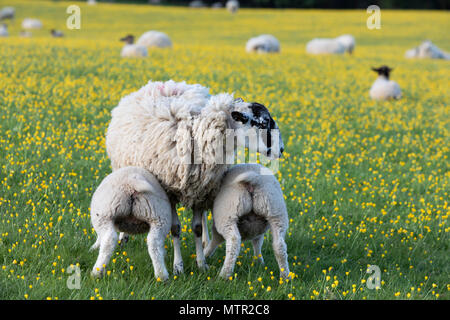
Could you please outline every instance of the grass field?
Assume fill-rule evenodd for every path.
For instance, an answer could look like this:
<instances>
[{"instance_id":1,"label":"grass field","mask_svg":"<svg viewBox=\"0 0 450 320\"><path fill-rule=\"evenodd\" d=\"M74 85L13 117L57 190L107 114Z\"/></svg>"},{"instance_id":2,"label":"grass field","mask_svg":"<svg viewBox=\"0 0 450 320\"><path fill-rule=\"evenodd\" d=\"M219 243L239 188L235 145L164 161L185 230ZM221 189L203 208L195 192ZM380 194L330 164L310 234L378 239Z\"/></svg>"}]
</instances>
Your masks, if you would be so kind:
<instances>
[{"instance_id":1,"label":"grass field","mask_svg":"<svg viewBox=\"0 0 450 320\"><path fill-rule=\"evenodd\" d=\"M17 19L9 24L10 37L0 40L0 299L449 299L449 191L450 65L448 61L403 59L404 52L428 38L444 50L450 51L450 14L446 12L422 11L382 11L382 30L367 30L365 11L263 10L242 9L234 16L223 10L172 8L106 4L88 6L81 2L81 30L65 29L67 2L14 1ZM143 236L137 236L124 247L117 249L105 278L94 280L88 276L98 254L87 251L96 239L90 223L89 206L91 195L100 182L111 170L105 150L104 138L111 110L123 96L140 88L151 79L185 81L210 87L212 93L232 92L248 101L258 101L268 106L280 126L286 150L278 175L285 196L290 218L290 227L286 238L293 281L280 281L268 234L263 249L266 266L255 264L250 243L244 243L231 281L217 279L225 251L224 245L208 261L211 270L201 274L196 267L193 236L190 226L191 212L180 206L185 274L162 283L155 280ZM146 60L120 59L120 38L131 32L137 36L151 28L167 32L174 42L173 50L152 50ZM305 42L315 37L332 37L346 33L353 34L358 42L353 56L310 56L305 53ZM368 91L376 76L369 68L383 64L394 67L392 78L402 86L403 98L399 101L379 103L369 100ZM246 39L261 33L271 33L281 41L281 53L273 55L248 55L244 51ZM38 17L44 22L44 29L34 32L31 39L18 38L21 20L26 17ZM381 270L381 288L371 290L366 286L368 265L377 265ZM81 268L81 288L71 290L66 286L70 264ZM67 37L53 40L47 31L52 28L62 29ZM172 244L168 237L166 262L170 271L173 259ZM9 2L0 0L0 8Z\"/></svg>"}]
</instances>

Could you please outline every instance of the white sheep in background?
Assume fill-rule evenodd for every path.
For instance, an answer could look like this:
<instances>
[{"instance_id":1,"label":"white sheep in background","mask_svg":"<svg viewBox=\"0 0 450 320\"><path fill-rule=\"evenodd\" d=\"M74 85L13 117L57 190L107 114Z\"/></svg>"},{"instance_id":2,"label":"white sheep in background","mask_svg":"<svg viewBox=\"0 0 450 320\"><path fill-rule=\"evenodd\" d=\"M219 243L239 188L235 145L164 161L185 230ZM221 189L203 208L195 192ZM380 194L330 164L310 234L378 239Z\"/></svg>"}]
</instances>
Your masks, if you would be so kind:
<instances>
[{"instance_id":1,"label":"white sheep in background","mask_svg":"<svg viewBox=\"0 0 450 320\"><path fill-rule=\"evenodd\" d=\"M6 24L0 24L0 37L8 37L9 35L8 28Z\"/></svg>"},{"instance_id":2,"label":"white sheep in background","mask_svg":"<svg viewBox=\"0 0 450 320\"><path fill-rule=\"evenodd\" d=\"M372 99L378 100L401 99L402 93L400 87L397 83L389 79L390 72L393 70L387 66L383 66L379 68L372 68L373 71L377 72L379 76L373 84L370 90L369 94Z\"/></svg>"},{"instance_id":3,"label":"white sheep in background","mask_svg":"<svg viewBox=\"0 0 450 320\"><path fill-rule=\"evenodd\" d=\"M249 39L247 43L246 44L246 51L250 53L254 52L261 53L270 53L279 52L280 50L280 44L278 40L272 35L266 34L264 34L259 36Z\"/></svg>"},{"instance_id":4,"label":"white sheep in background","mask_svg":"<svg viewBox=\"0 0 450 320\"><path fill-rule=\"evenodd\" d=\"M95 0L87 0L87 4L90 5L96 5L97 3L97 1Z\"/></svg>"},{"instance_id":5,"label":"white sheep in background","mask_svg":"<svg viewBox=\"0 0 450 320\"><path fill-rule=\"evenodd\" d=\"M15 13L15 9L16 8L7 6L8 7L3 7L0 11L0 20L9 19L14 19Z\"/></svg>"},{"instance_id":6,"label":"white sheep in background","mask_svg":"<svg viewBox=\"0 0 450 320\"><path fill-rule=\"evenodd\" d=\"M151 30L146 32L140 36L136 43L137 45L144 46L148 48L171 48L172 46L172 42L168 35L162 32L158 31Z\"/></svg>"},{"instance_id":7,"label":"white sheep in background","mask_svg":"<svg viewBox=\"0 0 450 320\"><path fill-rule=\"evenodd\" d=\"M407 51L406 50L405 57L408 58L422 58L439 59L443 59L450 60L450 53L447 53L443 51L433 44L431 41L427 40L427 41L422 42L419 46L414 48Z\"/></svg>"},{"instance_id":8,"label":"white sheep in background","mask_svg":"<svg viewBox=\"0 0 450 320\"><path fill-rule=\"evenodd\" d=\"M22 22L22 29L41 29L43 26L42 22L38 19L32 18L25 18Z\"/></svg>"},{"instance_id":9,"label":"white sheep in background","mask_svg":"<svg viewBox=\"0 0 450 320\"><path fill-rule=\"evenodd\" d=\"M273 240L272 245L280 270L280 277L288 278L290 272L287 257L287 249L284 239L289 222L288 215L282 191L278 181L269 169L257 164L241 164L233 167L227 172L222 182L221 188L214 201L213 210L213 218L212 239L205 251L205 257L210 256L221 242L226 241L226 257L219 276L226 279L231 276L241 247L241 240L252 240L254 254L262 264L264 262L261 252L265 232L270 228Z\"/></svg>"},{"instance_id":10,"label":"white sheep in background","mask_svg":"<svg viewBox=\"0 0 450 320\"><path fill-rule=\"evenodd\" d=\"M235 0L228 0L226 3L226 7L229 12L234 14L235 13L238 11L240 6L239 1Z\"/></svg>"},{"instance_id":11,"label":"white sheep in background","mask_svg":"<svg viewBox=\"0 0 450 320\"><path fill-rule=\"evenodd\" d=\"M128 35L125 37L120 39L120 41L124 41L126 43L125 44L121 51L121 57L126 57L137 58L146 57L148 56L148 52L146 47L141 45L134 44L134 36L132 35Z\"/></svg>"},{"instance_id":12,"label":"white sheep in background","mask_svg":"<svg viewBox=\"0 0 450 320\"><path fill-rule=\"evenodd\" d=\"M152 261L156 278L167 281L168 275L164 260L165 251L164 246L165 239L170 230L171 222L171 209L169 200L166 194L155 177L144 169L133 167L126 167L115 171L106 177L94 192L91 203L91 220L98 237L91 249L100 248L99 255L91 273L95 277L102 276L118 241L116 230L133 234L148 233L147 240L148 251Z\"/></svg>"},{"instance_id":13,"label":"white sheep in background","mask_svg":"<svg viewBox=\"0 0 450 320\"><path fill-rule=\"evenodd\" d=\"M331 39L325 38L317 38L312 40L307 43L306 47L306 51L311 54L343 54L347 51L351 55L355 47L355 40L353 36L349 35L343 35L336 38Z\"/></svg>"},{"instance_id":14,"label":"white sheep in background","mask_svg":"<svg viewBox=\"0 0 450 320\"><path fill-rule=\"evenodd\" d=\"M230 135L236 135L240 144L244 141L250 129L266 129L268 135L258 134L258 146L250 146L251 151L257 151L266 156L277 158L283 150L282 136L278 134L278 128L266 107L257 103L247 103L240 99L234 99L232 94L209 95L209 89L198 84L190 85L183 82L177 83L171 80L166 82L150 82L139 90L121 99L118 106L112 110L112 118L106 134L106 148L113 170L132 165L144 168L156 176L169 196L172 207L172 231L174 246L179 246L180 225L176 210L176 204L180 202L193 210L192 229L195 235L196 257L199 268L203 270L207 268L203 252L202 241L207 242L207 227L202 221L204 211L211 207L215 192L218 190L223 175L231 163L218 158L218 154L223 148L227 159L233 158L237 146L224 144L226 139L231 139ZM175 253L174 266L175 273L184 271L181 254ZM200 158L191 159L200 153Z\"/></svg>"},{"instance_id":15,"label":"white sheep in background","mask_svg":"<svg viewBox=\"0 0 450 320\"><path fill-rule=\"evenodd\" d=\"M198 0L194 0L189 3L189 7L194 8L201 8L205 7L205 3L204 5L203 1Z\"/></svg>"}]
</instances>

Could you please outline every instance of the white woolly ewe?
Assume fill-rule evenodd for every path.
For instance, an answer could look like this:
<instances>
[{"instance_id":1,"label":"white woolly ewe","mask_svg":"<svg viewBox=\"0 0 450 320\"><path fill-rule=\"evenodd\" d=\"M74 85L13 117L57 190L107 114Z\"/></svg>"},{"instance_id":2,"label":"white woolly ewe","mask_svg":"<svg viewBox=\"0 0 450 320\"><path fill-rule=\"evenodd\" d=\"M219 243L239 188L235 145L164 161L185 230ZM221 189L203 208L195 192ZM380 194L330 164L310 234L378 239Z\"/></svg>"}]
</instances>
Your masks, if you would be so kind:
<instances>
[{"instance_id":1,"label":"white woolly ewe","mask_svg":"<svg viewBox=\"0 0 450 320\"><path fill-rule=\"evenodd\" d=\"M311 54L342 54L346 52L351 53L353 52L355 45L355 40L353 36L349 35L343 35L333 39L323 38L317 38L312 40L307 43L306 47L306 51Z\"/></svg>"},{"instance_id":2,"label":"white woolly ewe","mask_svg":"<svg viewBox=\"0 0 450 320\"><path fill-rule=\"evenodd\" d=\"M13 19L15 15L15 8L13 7L3 7L0 11L0 20L9 19Z\"/></svg>"},{"instance_id":3,"label":"white woolly ewe","mask_svg":"<svg viewBox=\"0 0 450 320\"><path fill-rule=\"evenodd\" d=\"M252 52L263 53L268 53L279 52L280 50L280 44L278 40L272 35L266 34L264 34L259 36L249 39L247 43L246 44L246 51L250 53Z\"/></svg>"},{"instance_id":4,"label":"white woolly ewe","mask_svg":"<svg viewBox=\"0 0 450 320\"><path fill-rule=\"evenodd\" d=\"M132 43L134 42L134 37L133 35L129 35L125 37L120 39L120 41L124 41L126 43L125 44L121 51L121 57L125 57L138 58L147 57L148 55L147 47L140 45Z\"/></svg>"},{"instance_id":5,"label":"white woolly ewe","mask_svg":"<svg viewBox=\"0 0 450 320\"><path fill-rule=\"evenodd\" d=\"M371 69L379 74L379 76L373 84L369 92L369 94L372 99L379 100L400 99L402 95L400 87L395 81L389 80L389 76L392 69L386 66L383 66L379 68L373 68Z\"/></svg>"},{"instance_id":6,"label":"white woolly ewe","mask_svg":"<svg viewBox=\"0 0 450 320\"><path fill-rule=\"evenodd\" d=\"M137 40L136 44L139 45L144 46L148 48L155 48L153 47L162 48L171 48L172 46L172 42L168 35L162 32L158 31L150 30L152 31L148 31L141 35L141 37Z\"/></svg>"},{"instance_id":7,"label":"white woolly ewe","mask_svg":"<svg viewBox=\"0 0 450 320\"><path fill-rule=\"evenodd\" d=\"M261 251L265 233L270 227L272 234L272 245L280 270L281 277L287 278L289 274L286 245L284 239L289 222L288 215L282 191L278 181L269 169L257 164L241 164L233 167L228 171L222 183L221 188L214 201L213 212L213 218L212 239L205 251L205 257L211 255L220 243L226 240L226 255L220 276L225 279L231 276L241 247L241 240L252 240L254 253L261 263L264 263Z\"/></svg>"},{"instance_id":8,"label":"white woolly ewe","mask_svg":"<svg viewBox=\"0 0 450 320\"><path fill-rule=\"evenodd\" d=\"M100 248L98 258L92 270L92 276L101 276L104 272L117 243L117 231L122 231L133 234L148 233L147 240L148 250L154 267L155 277L164 280L168 280L168 274L164 260L165 251L164 246L165 239L170 230L171 222L171 208L169 200L166 194L155 177L145 170L137 167L126 167L115 171L104 179L94 193L91 202L91 220L98 237L96 242L91 249Z\"/></svg>"},{"instance_id":9,"label":"white woolly ewe","mask_svg":"<svg viewBox=\"0 0 450 320\"><path fill-rule=\"evenodd\" d=\"M6 24L0 24L0 37L8 37L9 35L8 29Z\"/></svg>"},{"instance_id":10,"label":"white woolly ewe","mask_svg":"<svg viewBox=\"0 0 450 320\"><path fill-rule=\"evenodd\" d=\"M150 82L139 90L121 99L118 106L112 110L112 118L106 134L106 148L113 170L132 165L144 168L156 176L169 196L173 209L179 201L193 210L192 229L195 235L197 264L202 269L207 267L203 254L202 239L207 242L206 224L202 225L202 213L210 207L215 193L219 188L221 179L228 167L227 162L217 158L220 151L224 151L224 155L234 157L235 146L229 147L224 141L237 132L242 136L255 126L264 129L278 129L267 108L256 103L247 103L240 99L234 99L233 95L225 93L214 95L209 95L209 89L197 84L190 85L183 82L177 83L171 80L166 82ZM278 147L283 150L281 135L271 135L270 144L259 136L257 151L264 155L279 156ZM172 232L175 241L180 230L180 222L174 209ZM195 154L201 158L192 160Z\"/></svg>"},{"instance_id":11,"label":"white woolly ewe","mask_svg":"<svg viewBox=\"0 0 450 320\"><path fill-rule=\"evenodd\" d=\"M21 25L23 29L41 29L43 26L42 22L38 19L32 18L26 18L22 21L22 25Z\"/></svg>"},{"instance_id":12,"label":"white woolly ewe","mask_svg":"<svg viewBox=\"0 0 450 320\"><path fill-rule=\"evenodd\" d=\"M408 58L422 58L439 59L443 59L450 60L450 53L445 52L440 49L431 42L432 41L427 40L427 41L422 42L419 46L414 48L407 51L406 50L405 57Z\"/></svg>"},{"instance_id":13,"label":"white woolly ewe","mask_svg":"<svg viewBox=\"0 0 450 320\"><path fill-rule=\"evenodd\" d=\"M230 0L226 2L226 7L228 11L232 13L236 13L238 10L240 6L239 2L236 0Z\"/></svg>"}]
</instances>

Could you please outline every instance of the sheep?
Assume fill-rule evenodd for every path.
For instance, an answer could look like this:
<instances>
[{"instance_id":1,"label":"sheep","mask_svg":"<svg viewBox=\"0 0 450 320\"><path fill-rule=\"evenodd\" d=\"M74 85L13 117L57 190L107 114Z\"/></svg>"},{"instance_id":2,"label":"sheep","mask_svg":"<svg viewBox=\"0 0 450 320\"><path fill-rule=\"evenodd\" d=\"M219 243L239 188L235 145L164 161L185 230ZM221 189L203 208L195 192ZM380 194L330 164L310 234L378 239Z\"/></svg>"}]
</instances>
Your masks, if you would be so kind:
<instances>
[{"instance_id":1,"label":"sheep","mask_svg":"<svg viewBox=\"0 0 450 320\"><path fill-rule=\"evenodd\" d=\"M211 7L213 9L221 9L223 6L221 2L216 2L212 4Z\"/></svg>"},{"instance_id":2,"label":"sheep","mask_svg":"<svg viewBox=\"0 0 450 320\"><path fill-rule=\"evenodd\" d=\"M397 83L389 79L390 72L393 70L387 66L383 66L379 68L372 68L373 71L377 72L379 76L373 84L369 92L370 98L377 100L400 99L402 94L400 87Z\"/></svg>"},{"instance_id":3,"label":"sheep","mask_svg":"<svg viewBox=\"0 0 450 320\"><path fill-rule=\"evenodd\" d=\"M87 0L87 4L90 5L96 5L97 3L97 1L95 0Z\"/></svg>"},{"instance_id":4,"label":"sheep","mask_svg":"<svg viewBox=\"0 0 450 320\"><path fill-rule=\"evenodd\" d=\"M169 200L166 194L155 177L144 169L136 167L124 167L108 175L100 184L94 193L91 202L91 222L97 234L97 239L91 250L99 248L99 255L90 275L100 278L103 274L117 243L117 235L116 230L133 234L148 233L147 240L148 249L154 268L155 277L163 281L168 279L168 274L164 260L165 251L164 246L165 239L170 230L171 222L171 209Z\"/></svg>"},{"instance_id":5,"label":"sheep","mask_svg":"<svg viewBox=\"0 0 450 320\"><path fill-rule=\"evenodd\" d=\"M136 44L132 44L134 43L134 36L132 35L127 35L127 36L120 39L120 41L124 41L126 43L125 44L121 51L121 57L128 57L137 58L146 57L148 56L148 52L146 47L141 45Z\"/></svg>"},{"instance_id":6,"label":"sheep","mask_svg":"<svg viewBox=\"0 0 450 320\"><path fill-rule=\"evenodd\" d=\"M450 53L447 53L441 50L430 41L428 40L423 42L419 45L419 46L412 49L406 51L405 56L407 58L424 58L439 59L443 59L450 60Z\"/></svg>"},{"instance_id":7,"label":"sheep","mask_svg":"<svg viewBox=\"0 0 450 320\"><path fill-rule=\"evenodd\" d=\"M231 168L226 174L222 182L220 190L215 199L212 212L213 216L212 239L205 251L205 256L208 257L213 254L218 245L226 240L226 257L219 276L226 279L232 275L235 263L240 251L241 240L252 240L254 254L263 265L264 260L261 254L261 250L265 233L270 227L273 239L272 245L280 270L280 276L286 278L290 275L287 257L287 250L284 238L289 222L288 215L281 188L277 180L270 170L258 164L240 164Z\"/></svg>"},{"instance_id":8,"label":"sheep","mask_svg":"<svg viewBox=\"0 0 450 320\"><path fill-rule=\"evenodd\" d=\"M255 52L260 53L269 53L280 52L280 44L278 40L272 35L266 34L265 34L249 39L247 43L246 44L246 51L249 53Z\"/></svg>"},{"instance_id":9,"label":"sheep","mask_svg":"<svg viewBox=\"0 0 450 320\"><path fill-rule=\"evenodd\" d=\"M234 14L235 13L238 11L240 6L239 1L235 0L228 0L226 3L226 7L229 12Z\"/></svg>"},{"instance_id":10,"label":"sheep","mask_svg":"<svg viewBox=\"0 0 450 320\"><path fill-rule=\"evenodd\" d=\"M8 29L7 25L3 23L4 24L0 24L0 37L8 37L9 35Z\"/></svg>"},{"instance_id":11,"label":"sheep","mask_svg":"<svg viewBox=\"0 0 450 320\"><path fill-rule=\"evenodd\" d=\"M38 19L30 18L25 18L22 22L22 29L41 29L43 26L42 22Z\"/></svg>"},{"instance_id":12,"label":"sheep","mask_svg":"<svg viewBox=\"0 0 450 320\"><path fill-rule=\"evenodd\" d=\"M50 33L53 37L64 37L64 36L63 32L59 30L52 29L51 28Z\"/></svg>"},{"instance_id":13,"label":"sheep","mask_svg":"<svg viewBox=\"0 0 450 320\"><path fill-rule=\"evenodd\" d=\"M203 212L211 207L213 196L219 187L222 176L233 161L237 145L230 146L224 141L233 141L235 136L241 146L245 143L245 137L257 129L261 129L257 137L259 143L250 145L251 151L256 151L273 159L278 158L284 149L278 127L265 106L257 103L248 103L240 99L234 99L233 95L224 93L216 95L209 95L209 89L197 84L192 85L181 82L177 83L171 80L164 82L150 82L139 90L121 99L117 107L112 110L112 117L106 135L106 148L113 170L132 165L144 168L154 174L168 194L172 204L172 233L175 242L179 242L180 224L174 207L180 202L193 210L192 228L194 232L197 264L202 271L208 268L204 257L202 243L208 241L206 223L202 222ZM176 273L183 272L182 256L175 255L175 260L179 262ZM220 154L224 149L227 161L223 161Z\"/></svg>"},{"instance_id":14,"label":"sheep","mask_svg":"<svg viewBox=\"0 0 450 320\"><path fill-rule=\"evenodd\" d=\"M19 36L25 38L30 38L32 37L32 33L30 31L22 30L21 32L20 30Z\"/></svg>"},{"instance_id":15,"label":"sheep","mask_svg":"<svg viewBox=\"0 0 450 320\"><path fill-rule=\"evenodd\" d=\"M347 52L352 55L355 45L355 40L353 36L349 35L343 35L336 38L331 39L327 38L316 38L308 42L306 46L306 51L311 54L343 54Z\"/></svg>"},{"instance_id":16,"label":"sheep","mask_svg":"<svg viewBox=\"0 0 450 320\"><path fill-rule=\"evenodd\" d=\"M8 7L3 7L0 11L0 20L9 19L14 19L15 13L15 9L16 8L7 6Z\"/></svg>"},{"instance_id":17,"label":"sheep","mask_svg":"<svg viewBox=\"0 0 450 320\"><path fill-rule=\"evenodd\" d=\"M146 32L140 36L136 43L138 45L143 46L149 48L155 48L153 47L162 48L171 48L172 46L172 42L168 35L162 32L158 31L151 30Z\"/></svg>"},{"instance_id":18,"label":"sheep","mask_svg":"<svg viewBox=\"0 0 450 320\"><path fill-rule=\"evenodd\" d=\"M189 3L189 7L192 8L201 8L205 7L205 3L204 5L203 1L199 0L194 0Z\"/></svg>"}]
</instances>

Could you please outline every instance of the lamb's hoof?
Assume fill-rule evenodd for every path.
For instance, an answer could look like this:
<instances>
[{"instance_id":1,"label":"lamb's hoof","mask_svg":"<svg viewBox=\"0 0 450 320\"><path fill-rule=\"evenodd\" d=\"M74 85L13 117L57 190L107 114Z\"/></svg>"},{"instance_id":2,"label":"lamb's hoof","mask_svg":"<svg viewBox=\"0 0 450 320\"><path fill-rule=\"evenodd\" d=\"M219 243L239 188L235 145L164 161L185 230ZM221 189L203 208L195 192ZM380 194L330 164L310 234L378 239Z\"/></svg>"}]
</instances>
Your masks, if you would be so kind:
<instances>
[{"instance_id":1,"label":"lamb's hoof","mask_svg":"<svg viewBox=\"0 0 450 320\"><path fill-rule=\"evenodd\" d=\"M104 276L105 270L103 269L96 269L91 271L91 277L95 279L99 279L103 277Z\"/></svg>"},{"instance_id":2,"label":"lamb's hoof","mask_svg":"<svg viewBox=\"0 0 450 320\"><path fill-rule=\"evenodd\" d=\"M176 275L183 274L184 272L184 267L183 262L179 262L181 263L174 264L173 269L173 273Z\"/></svg>"},{"instance_id":3,"label":"lamb's hoof","mask_svg":"<svg viewBox=\"0 0 450 320\"><path fill-rule=\"evenodd\" d=\"M231 276L231 274L232 273L226 272L222 270L219 274L219 277L224 280L228 280Z\"/></svg>"},{"instance_id":4,"label":"lamb's hoof","mask_svg":"<svg viewBox=\"0 0 450 320\"><path fill-rule=\"evenodd\" d=\"M207 272L209 269L209 265L204 261L200 262L197 262L198 267L201 272Z\"/></svg>"},{"instance_id":5,"label":"lamb's hoof","mask_svg":"<svg viewBox=\"0 0 450 320\"><path fill-rule=\"evenodd\" d=\"M169 279L169 275L167 271L165 272L161 273L163 274L157 275L155 273L155 276L158 281L165 282Z\"/></svg>"}]
</instances>

